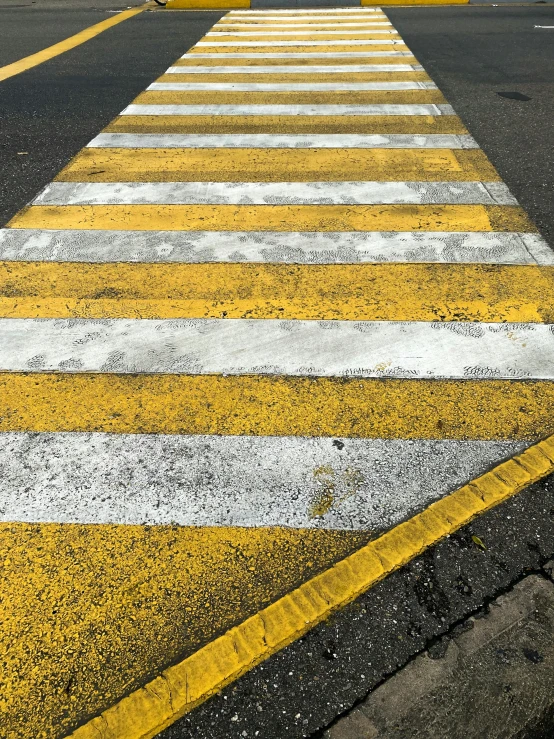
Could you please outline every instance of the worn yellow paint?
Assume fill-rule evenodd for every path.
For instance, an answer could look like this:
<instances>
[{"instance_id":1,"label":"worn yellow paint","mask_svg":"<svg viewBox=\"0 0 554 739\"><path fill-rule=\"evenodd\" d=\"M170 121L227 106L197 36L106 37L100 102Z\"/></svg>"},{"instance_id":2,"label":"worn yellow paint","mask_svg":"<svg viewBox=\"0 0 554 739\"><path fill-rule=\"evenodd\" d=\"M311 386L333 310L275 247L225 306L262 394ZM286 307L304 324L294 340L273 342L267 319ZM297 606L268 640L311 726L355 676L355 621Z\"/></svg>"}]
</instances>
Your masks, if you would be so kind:
<instances>
[{"instance_id":1,"label":"worn yellow paint","mask_svg":"<svg viewBox=\"0 0 554 739\"><path fill-rule=\"evenodd\" d=\"M255 149L219 148L208 149L194 148L142 149L120 148L84 148L56 177L56 181L89 182L163 182L186 181L218 182L347 181L499 181L499 175L481 149L456 150L445 149L358 149L328 148L324 149L262 148Z\"/></svg>"},{"instance_id":2,"label":"worn yellow paint","mask_svg":"<svg viewBox=\"0 0 554 739\"><path fill-rule=\"evenodd\" d=\"M157 81L168 83L174 82L211 83L296 83L300 82L309 83L330 83L376 81L381 82L404 81L429 81L430 79L426 73L421 71L411 72L393 72L319 73L315 74L305 73L286 73L282 74L268 73L246 73L196 74L190 73L184 68L182 73L170 73L162 75Z\"/></svg>"},{"instance_id":3,"label":"worn yellow paint","mask_svg":"<svg viewBox=\"0 0 554 739\"><path fill-rule=\"evenodd\" d=\"M147 91L141 94L134 100L134 104L162 105L171 104L209 105L214 104L239 105L275 105L279 104L292 105L349 105L398 104L443 104L447 102L439 90L429 90L417 89L412 90L366 91L291 91L277 92L189 91Z\"/></svg>"},{"instance_id":4,"label":"worn yellow paint","mask_svg":"<svg viewBox=\"0 0 554 739\"><path fill-rule=\"evenodd\" d=\"M213 8L218 9L231 9L250 8L250 0L167 0L166 9L209 9Z\"/></svg>"},{"instance_id":5,"label":"worn yellow paint","mask_svg":"<svg viewBox=\"0 0 554 739\"><path fill-rule=\"evenodd\" d=\"M194 527L1 523L0 528L0 560L3 564L0 647L2 652L2 736L12 739L63 738L79 723L109 707L123 695L139 687L168 666L190 654L368 541L367 533L275 528Z\"/></svg>"},{"instance_id":6,"label":"worn yellow paint","mask_svg":"<svg viewBox=\"0 0 554 739\"><path fill-rule=\"evenodd\" d=\"M7 65L0 67L0 81L4 80L26 71L82 44L106 30L136 15L144 10L144 6L124 11L108 19L89 27L70 37L45 49Z\"/></svg>"},{"instance_id":7,"label":"worn yellow paint","mask_svg":"<svg viewBox=\"0 0 554 739\"><path fill-rule=\"evenodd\" d=\"M501 265L400 263L307 265L232 263L187 264L28 262L0 262L0 316L12 318L39 317L197 318L201 317L266 319L427 321L554 322L554 267Z\"/></svg>"},{"instance_id":8,"label":"worn yellow paint","mask_svg":"<svg viewBox=\"0 0 554 739\"><path fill-rule=\"evenodd\" d=\"M466 380L456 381L341 378L308 378L273 376L164 375L0 373L0 431L91 431L115 433L142 433L352 437L356 438L535 439L554 431L554 382Z\"/></svg>"},{"instance_id":9,"label":"worn yellow paint","mask_svg":"<svg viewBox=\"0 0 554 739\"><path fill-rule=\"evenodd\" d=\"M438 542L486 511L498 505L554 471L554 439L550 437L452 493L363 547L207 645L194 654L166 670L159 676L74 732L71 739L96 739L100 735L105 739L152 739L161 731L227 685L297 639L370 588Z\"/></svg>"},{"instance_id":10,"label":"worn yellow paint","mask_svg":"<svg viewBox=\"0 0 554 739\"><path fill-rule=\"evenodd\" d=\"M366 51L368 50L381 52L393 50L398 51L410 51L403 42L392 45L378 44L367 46L350 46L346 40L343 45L315 46L304 46L300 45L296 46L278 47L269 43L267 46L248 47L240 46L196 46L190 49L188 55L193 56L194 54L207 53L225 54L234 53L246 53L254 55L259 54L275 53L278 50L299 53L328 52L332 53Z\"/></svg>"},{"instance_id":11,"label":"worn yellow paint","mask_svg":"<svg viewBox=\"0 0 554 739\"><path fill-rule=\"evenodd\" d=\"M209 43L221 41L230 42L244 41L261 42L268 44L274 41L342 41L347 44L354 40L373 40L382 41L386 39L397 40L400 38L396 31L387 34L377 33L373 30L351 29L344 29L350 33L337 34L325 33L312 34L308 28L306 31L299 30L295 35L282 35L286 29L277 29L274 31L268 31L263 35L254 35L257 31L251 31L252 35L246 36L239 36L233 35L232 31L225 31L221 29L216 29L220 32L216 35L205 36L201 39L201 43ZM317 29L322 31L325 29Z\"/></svg>"},{"instance_id":12,"label":"worn yellow paint","mask_svg":"<svg viewBox=\"0 0 554 739\"><path fill-rule=\"evenodd\" d=\"M451 205L384 205L364 206L340 205L243 206L221 205L102 205L90 206L29 206L18 213L8 224L15 228L151 230L298 231L486 231L535 232L536 228L521 208L515 206Z\"/></svg>"},{"instance_id":13,"label":"worn yellow paint","mask_svg":"<svg viewBox=\"0 0 554 739\"><path fill-rule=\"evenodd\" d=\"M326 57L288 58L270 59L262 57L251 56L247 58L227 58L223 61L225 66L266 66L270 64L277 64L281 66L297 66L300 60L302 66L319 65L353 65L406 64L418 64L417 60L412 54L406 56L396 57L383 56L379 57L352 57L342 58ZM174 62L172 66L218 66L222 65L222 60L214 58L197 58L193 55L187 54Z\"/></svg>"},{"instance_id":14,"label":"worn yellow paint","mask_svg":"<svg viewBox=\"0 0 554 739\"><path fill-rule=\"evenodd\" d=\"M319 25L323 23L333 23L333 25L339 27L345 24L347 28L354 28L349 25L353 22L370 26L383 27L380 25L376 25L388 21L387 16L381 13L374 13L368 17L366 13L363 19L356 18L353 20L348 14L344 14L342 18L332 14L327 14L332 17L326 21L322 20L316 13L314 18L300 14L295 15L279 14L278 20L270 19L261 14L252 14L244 16L241 19L236 16L228 15L223 16L210 30L218 30L243 24L263 26L267 25L284 24L296 24L300 23L304 25L312 24ZM302 17L299 21L299 15Z\"/></svg>"},{"instance_id":15,"label":"worn yellow paint","mask_svg":"<svg viewBox=\"0 0 554 739\"><path fill-rule=\"evenodd\" d=\"M441 116L130 116L126 115L117 117L104 130L108 132L126 132L145 133L149 132L170 133L246 133L374 133L380 134L399 133L429 134L438 133L468 134L467 130L458 116Z\"/></svg>"}]
</instances>

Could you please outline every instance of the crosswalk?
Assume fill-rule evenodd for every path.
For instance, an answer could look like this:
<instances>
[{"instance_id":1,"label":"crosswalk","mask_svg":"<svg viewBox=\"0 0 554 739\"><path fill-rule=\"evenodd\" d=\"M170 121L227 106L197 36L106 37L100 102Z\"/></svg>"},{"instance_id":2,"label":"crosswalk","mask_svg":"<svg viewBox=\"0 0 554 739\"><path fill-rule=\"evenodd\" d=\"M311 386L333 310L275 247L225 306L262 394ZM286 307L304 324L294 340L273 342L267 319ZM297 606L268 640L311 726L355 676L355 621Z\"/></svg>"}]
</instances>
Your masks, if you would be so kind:
<instances>
[{"instance_id":1,"label":"crosswalk","mask_svg":"<svg viewBox=\"0 0 554 739\"><path fill-rule=\"evenodd\" d=\"M472 136L379 8L231 11L102 131L0 233L0 539L7 585L2 614L6 644L4 705L9 709L12 737L64 736L86 717L94 716L165 668L362 545L554 429L554 256Z\"/></svg>"}]
</instances>

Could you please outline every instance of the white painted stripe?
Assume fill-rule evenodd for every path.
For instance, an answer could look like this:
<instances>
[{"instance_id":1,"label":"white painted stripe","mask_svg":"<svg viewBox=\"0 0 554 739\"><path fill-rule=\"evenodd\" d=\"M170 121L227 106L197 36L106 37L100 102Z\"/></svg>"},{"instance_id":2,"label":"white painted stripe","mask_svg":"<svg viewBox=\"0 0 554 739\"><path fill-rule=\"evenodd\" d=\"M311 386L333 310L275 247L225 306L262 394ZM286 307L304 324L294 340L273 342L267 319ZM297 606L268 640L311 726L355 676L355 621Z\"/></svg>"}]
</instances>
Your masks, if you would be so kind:
<instances>
[{"instance_id":1,"label":"white painted stripe","mask_svg":"<svg viewBox=\"0 0 554 739\"><path fill-rule=\"evenodd\" d=\"M283 83L253 83L231 82L227 83L213 82L192 83L188 82L155 82L148 86L147 90L170 91L226 91L247 92L266 91L270 92L319 91L378 91L411 90L418 89L423 90L438 89L434 82L416 81L366 82L346 82L338 81L334 83L295 83L291 82Z\"/></svg>"},{"instance_id":2,"label":"white painted stripe","mask_svg":"<svg viewBox=\"0 0 554 739\"><path fill-rule=\"evenodd\" d=\"M249 374L334 377L385 377L439 379L554 379L554 333L550 325L535 323L492 323L305 320L223 319L136 320L116 319L8 319L0 319L0 371L149 373L205 375L211 374L238 375Z\"/></svg>"},{"instance_id":3,"label":"white painted stripe","mask_svg":"<svg viewBox=\"0 0 554 739\"><path fill-rule=\"evenodd\" d=\"M411 72L416 71L423 71L423 66L416 64L366 64L360 65L348 64L346 65L305 65L285 66L281 65L265 66L212 66L208 67L202 66L172 66L166 70L166 74L257 74L313 74L322 73L326 74L339 73Z\"/></svg>"},{"instance_id":4,"label":"white painted stripe","mask_svg":"<svg viewBox=\"0 0 554 739\"><path fill-rule=\"evenodd\" d=\"M239 21L227 23L219 22L213 26L214 31L227 32L230 28L233 33L235 29L246 29L251 30L258 29L260 30L265 29L282 28L286 29L297 28L310 29L329 28L333 29L342 28L361 28L386 27L393 27L389 21L375 21L373 18L366 21L354 22L345 22L339 23L335 22L329 23L300 23L296 22L286 23L261 23L241 22Z\"/></svg>"},{"instance_id":5,"label":"white painted stripe","mask_svg":"<svg viewBox=\"0 0 554 739\"><path fill-rule=\"evenodd\" d=\"M281 526L308 528L386 530L500 462L524 450L526 442L485 441L346 439L288 437L204 436L83 433L10 433L0 434L0 455L9 461L0 477L0 521L209 526ZM314 508L325 489L333 489L332 505L326 515L316 516Z\"/></svg>"},{"instance_id":6,"label":"white painted stripe","mask_svg":"<svg viewBox=\"0 0 554 739\"><path fill-rule=\"evenodd\" d=\"M109 183L51 182L35 199L32 204L39 205L161 204L283 205L300 204L316 205L321 204L479 204L518 205L516 200L503 182L389 182L385 181L287 182L174 182L131 182Z\"/></svg>"},{"instance_id":7,"label":"white painted stripe","mask_svg":"<svg viewBox=\"0 0 554 739\"><path fill-rule=\"evenodd\" d=\"M131 104L124 109L120 115L147 116L208 115L247 116L272 115L293 116L303 115L324 116L350 115L355 116L406 115L436 116L441 115L455 115L453 108L446 104L404 104L344 105L211 105L151 105Z\"/></svg>"},{"instance_id":8,"label":"white painted stripe","mask_svg":"<svg viewBox=\"0 0 554 739\"><path fill-rule=\"evenodd\" d=\"M101 133L88 144L88 148L297 148L419 148L470 149L479 148L477 143L470 135L436 134L425 135L421 134L306 134L302 135L286 134L151 134Z\"/></svg>"},{"instance_id":9,"label":"white painted stripe","mask_svg":"<svg viewBox=\"0 0 554 739\"><path fill-rule=\"evenodd\" d=\"M311 41L307 40L293 41L279 41L275 40L261 41L237 41L221 42L217 41L203 42L197 42L194 48L201 47L256 47L277 46L281 47L294 46L346 46L383 45L405 45L404 41L400 39L396 40L391 39L367 40L331 40Z\"/></svg>"},{"instance_id":10,"label":"white painted stripe","mask_svg":"<svg viewBox=\"0 0 554 739\"><path fill-rule=\"evenodd\" d=\"M172 263L242 262L308 264L409 262L456 263L529 264L554 265L554 252L538 234L501 232L299 232L139 231L0 229L0 259L19 261L119 262Z\"/></svg>"},{"instance_id":11,"label":"white painted stripe","mask_svg":"<svg viewBox=\"0 0 554 739\"><path fill-rule=\"evenodd\" d=\"M261 18L248 16L232 18L225 16L218 22L217 27L225 25L234 25L238 23L258 24L258 28L268 21L273 22L279 22L285 25L294 25L298 23L303 23L317 21L333 21L333 25L349 25L349 21L363 21L372 25L376 21L385 21L390 22L384 13L376 13L369 16L362 14L353 14L346 17L338 15L321 15L317 14L311 15L300 14L292 17L287 17L276 15L268 15Z\"/></svg>"},{"instance_id":12,"label":"white painted stripe","mask_svg":"<svg viewBox=\"0 0 554 739\"><path fill-rule=\"evenodd\" d=\"M268 35L275 36L304 35L310 36L319 35L343 35L347 36L354 35L354 36L368 34L393 34L397 33L396 29L370 29L366 31L360 29L356 30L312 30L299 32L298 30L290 31L264 31L260 30L252 31L237 31L233 30L227 31L222 30L205 33L205 37L238 36L264 36Z\"/></svg>"},{"instance_id":13,"label":"white painted stripe","mask_svg":"<svg viewBox=\"0 0 554 739\"><path fill-rule=\"evenodd\" d=\"M255 59L286 58L333 58L337 59L350 58L389 57L413 57L413 53L409 51L389 50L384 51L380 51L332 52L296 52L262 53L256 54ZM227 58L240 58L252 60L252 54L248 53L232 53L223 52L219 53L196 53L192 54L188 53L182 56L181 59L194 60L207 58L216 59L223 61Z\"/></svg>"},{"instance_id":14,"label":"white painted stripe","mask_svg":"<svg viewBox=\"0 0 554 739\"><path fill-rule=\"evenodd\" d=\"M247 16L251 15L255 17L262 18L274 14L280 17L287 16L295 17L304 15L311 16L321 14L327 17L330 15L360 15L383 14L383 9L379 7L363 8L357 6L352 8L318 8L313 10L302 8L297 10L283 9L238 9L230 11L225 17L236 16Z\"/></svg>"}]
</instances>

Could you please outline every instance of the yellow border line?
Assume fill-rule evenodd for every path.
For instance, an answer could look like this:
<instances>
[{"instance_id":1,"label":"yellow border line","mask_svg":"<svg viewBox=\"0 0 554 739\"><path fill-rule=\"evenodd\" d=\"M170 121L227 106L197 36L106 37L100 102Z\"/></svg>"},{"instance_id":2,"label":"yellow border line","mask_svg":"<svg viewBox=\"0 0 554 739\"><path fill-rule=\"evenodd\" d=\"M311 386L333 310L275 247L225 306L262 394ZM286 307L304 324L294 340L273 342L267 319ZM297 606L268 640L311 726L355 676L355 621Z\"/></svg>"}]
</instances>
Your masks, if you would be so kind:
<instances>
[{"instance_id":1,"label":"yellow border line","mask_svg":"<svg viewBox=\"0 0 554 739\"><path fill-rule=\"evenodd\" d=\"M399 525L219 637L176 665L167 669L144 687L135 691L71 734L73 739L150 739L217 692L275 653L291 643L394 571L407 563L429 547L468 523L475 517L516 494L529 485L554 471L554 434L433 504L409 520Z\"/></svg>"},{"instance_id":2,"label":"yellow border line","mask_svg":"<svg viewBox=\"0 0 554 739\"><path fill-rule=\"evenodd\" d=\"M142 6L119 13L115 16L87 28L74 35L43 50L0 68L0 82L21 73L50 59L82 44L111 27L116 25L136 15L144 10L146 6Z\"/></svg>"}]
</instances>

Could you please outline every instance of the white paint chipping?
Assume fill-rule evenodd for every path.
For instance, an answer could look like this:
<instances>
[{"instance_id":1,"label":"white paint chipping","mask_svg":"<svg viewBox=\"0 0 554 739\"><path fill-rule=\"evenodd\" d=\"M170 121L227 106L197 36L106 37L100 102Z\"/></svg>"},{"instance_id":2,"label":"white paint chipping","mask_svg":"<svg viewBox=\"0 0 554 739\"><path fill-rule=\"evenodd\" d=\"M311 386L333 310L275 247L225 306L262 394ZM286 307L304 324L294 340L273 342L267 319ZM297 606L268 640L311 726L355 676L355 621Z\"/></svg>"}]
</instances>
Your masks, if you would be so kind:
<instances>
[{"instance_id":1,"label":"white paint chipping","mask_svg":"<svg viewBox=\"0 0 554 739\"><path fill-rule=\"evenodd\" d=\"M297 116L301 115L320 116L352 116L411 115L426 116L455 115L453 108L446 104L388 104L354 105L281 105L277 104L269 105L225 105L149 104L130 104L119 115L150 116L204 115L251 116L269 115L276 116Z\"/></svg>"},{"instance_id":2,"label":"white paint chipping","mask_svg":"<svg viewBox=\"0 0 554 739\"><path fill-rule=\"evenodd\" d=\"M534 264L554 265L554 253L538 234L499 232L292 232L144 231L0 229L0 259L18 261L117 262L169 263L246 262L304 264L413 262L448 263Z\"/></svg>"},{"instance_id":3,"label":"white paint chipping","mask_svg":"<svg viewBox=\"0 0 554 739\"><path fill-rule=\"evenodd\" d=\"M366 34L398 34L394 28L386 29L378 28L380 29L372 29L364 30L360 29L354 30L318 30L300 31L296 30L290 31L281 31L283 30L271 31L260 30L252 31L244 31L226 30L220 29L216 31L206 33L204 37L241 36L288 36L303 35L311 37L321 35L362 36Z\"/></svg>"},{"instance_id":4,"label":"white paint chipping","mask_svg":"<svg viewBox=\"0 0 554 739\"><path fill-rule=\"evenodd\" d=\"M428 149L436 148L455 149L470 149L479 148L477 143L470 135L438 134L313 134L296 135L292 134L151 134L101 133L88 144L88 148L298 148L405 148Z\"/></svg>"},{"instance_id":5,"label":"white paint chipping","mask_svg":"<svg viewBox=\"0 0 554 739\"><path fill-rule=\"evenodd\" d=\"M420 65L404 64L367 64L359 65L349 64L347 65L311 65L285 66L281 65L263 66L191 66L187 65L179 66L173 66L167 69L165 74L285 74L315 74L322 73L326 74L339 73L343 74L386 72L403 72L424 71Z\"/></svg>"},{"instance_id":6,"label":"white paint chipping","mask_svg":"<svg viewBox=\"0 0 554 739\"><path fill-rule=\"evenodd\" d=\"M552 326L538 323L525 324L441 322L238 319L174 319L168 320L128 319L0 319L0 371L135 373L312 376L333 377L452 379L511 379L554 380L554 334Z\"/></svg>"},{"instance_id":7,"label":"white paint chipping","mask_svg":"<svg viewBox=\"0 0 554 739\"><path fill-rule=\"evenodd\" d=\"M371 39L363 40L325 40L317 41L303 40L295 41L291 40L281 41L274 40L260 41L220 41L198 42L194 47L255 47L278 46L351 46L378 45L404 45L404 41L400 39L396 40L390 39L381 39L375 40Z\"/></svg>"},{"instance_id":8,"label":"white paint chipping","mask_svg":"<svg viewBox=\"0 0 554 739\"><path fill-rule=\"evenodd\" d=\"M303 204L314 205L337 204L461 204L518 205L505 184L500 182L485 183L479 182L390 182L386 181L280 182L174 182L131 182L109 183L54 182L46 186L33 202L36 205L166 204L280 205Z\"/></svg>"},{"instance_id":9,"label":"white paint chipping","mask_svg":"<svg viewBox=\"0 0 554 739\"><path fill-rule=\"evenodd\" d=\"M238 58L247 59L253 62L260 59L283 58L328 58L341 59L352 58L395 57L414 57L411 51L388 50L386 51L379 51L367 52L363 51L349 52L303 52L257 53L254 58L251 53L241 53L237 52L229 53L225 52L217 53L192 53L188 52L180 59L192 60L209 58L223 60L227 58Z\"/></svg>"},{"instance_id":10,"label":"white paint chipping","mask_svg":"<svg viewBox=\"0 0 554 739\"><path fill-rule=\"evenodd\" d=\"M303 438L299 437L205 436L84 433L9 433L0 434L0 458L9 459L0 476L0 521L211 526L275 526L382 531L389 528L528 446L525 442ZM315 515L324 490L334 490L329 509L324 515Z\"/></svg>"},{"instance_id":11,"label":"white paint chipping","mask_svg":"<svg viewBox=\"0 0 554 739\"><path fill-rule=\"evenodd\" d=\"M283 83L206 82L197 83L193 82L156 82L149 85L146 90L169 91L209 91L264 92L327 91L331 92L354 91L392 91L415 90L436 90L438 86L434 82L418 81L362 82L346 82L339 81L328 83L320 83L316 82L304 83L289 82Z\"/></svg>"},{"instance_id":12,"label":"white paint chipping","mask_svg":"<svg viewBox=\"0 0 554 739\"><path fill-rule=\"evenodd\" d=\"M294 29L299 28L311 30L312 29L329 28L333 29L344 28L372 29L374 27L393 27L389 21L376 21L373 19L356 22L340 22L305 23L299 22L281 23L277 22L273 23L268 23L264 21L260 23L234 21L228 22L219 22L213 26L214 31L209 33L220 32L228 32L230 29L233 33L236 29L247 30L262 30L278 28L279 29Z\"/></svg>"}]
</instances>

